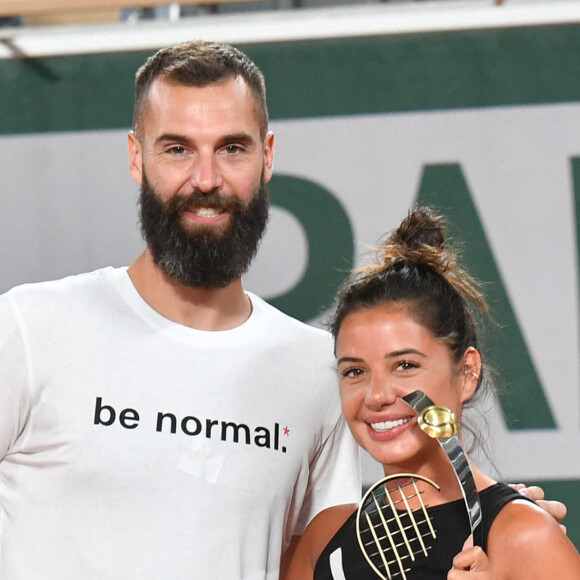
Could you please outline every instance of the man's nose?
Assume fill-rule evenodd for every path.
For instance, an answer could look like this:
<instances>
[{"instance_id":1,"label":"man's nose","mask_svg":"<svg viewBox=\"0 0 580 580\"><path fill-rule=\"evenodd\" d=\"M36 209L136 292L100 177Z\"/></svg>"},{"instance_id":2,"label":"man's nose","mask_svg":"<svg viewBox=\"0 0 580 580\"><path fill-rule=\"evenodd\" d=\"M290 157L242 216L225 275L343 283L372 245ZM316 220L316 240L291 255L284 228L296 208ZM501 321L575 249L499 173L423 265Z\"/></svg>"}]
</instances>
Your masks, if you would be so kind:
<instances>
[{"instance_id":1,"label":"man's nose","mask_svg":"<svg viewBox=\"0 0 580 580\"><path fill-rule=\"evenodd\" d=\"M223 178L219 162L213 155L207 154L198 154L193 163L190 177L190 181L195 189L204 193L210 193L220 189L223 183Z\"/></svg>"}]
</instances>

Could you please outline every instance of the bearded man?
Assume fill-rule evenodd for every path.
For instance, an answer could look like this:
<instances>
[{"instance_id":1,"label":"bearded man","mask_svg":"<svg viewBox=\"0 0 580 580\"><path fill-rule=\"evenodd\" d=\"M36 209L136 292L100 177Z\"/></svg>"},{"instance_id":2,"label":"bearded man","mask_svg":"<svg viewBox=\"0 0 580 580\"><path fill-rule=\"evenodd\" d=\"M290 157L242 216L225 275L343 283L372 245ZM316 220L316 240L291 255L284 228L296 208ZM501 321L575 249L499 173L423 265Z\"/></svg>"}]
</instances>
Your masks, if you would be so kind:
<instances>
[{"instance_id":1,"label":"bearded man","mask_svg":"<svg viewBox=\"0 0 580 580\"><path fill-rule=\"evenodd\" d=\"M266 187L272 175L275 136L269 132L264 80L256 65L236 48L211 42L189 42L158 51L137 72L133 128L128 137L130 175L140 186L140 219L146 248L129 268L108 268L58 281L15 288L0 298L0 577L4 580L172 579L278 580L283 553L287 556L307 524L318 512L334 504L357 501L361 490L357 451L341 416L331 343L327 334L288 317L242 287L241 278L255 254L267 222L269 201Z\"/></svg>"}]
</instances>

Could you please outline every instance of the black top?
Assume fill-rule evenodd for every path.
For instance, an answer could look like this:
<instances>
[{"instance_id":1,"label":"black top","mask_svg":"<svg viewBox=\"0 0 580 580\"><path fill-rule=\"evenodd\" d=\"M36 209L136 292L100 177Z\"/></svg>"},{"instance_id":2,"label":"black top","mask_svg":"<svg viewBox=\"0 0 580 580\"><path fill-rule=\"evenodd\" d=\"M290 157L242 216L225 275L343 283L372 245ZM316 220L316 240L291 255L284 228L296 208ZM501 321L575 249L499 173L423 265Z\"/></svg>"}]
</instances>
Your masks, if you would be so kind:
<instances>
[{"instance_id":1,"label":"black top","mask_svg":"<svg viewBox=\"0 0 580 580\"><path fill-rule=\"evenodd\" d=\"M471 533L467 511L463 499L448 503L427 508L433 527L436 532L436 538L429 538L430 548L428 555L418 554L414 562L405 561L405 575L408 580L446 580L448 571L451 569L453 557L461 551L465 541ZM377 580L378 576L368 563L359 546L356 533L356 510L331 540L322 553L316 564L314 572L314 580ZM486 551L488 532L496 516L505 505L513 500L526 498L505 484L499 483L487 488L479 493L483 516L482 527L483 540L482 547ZM395 564L390 569L391 577L395 580L404 578Z\"/></svg>"}]
</instances>

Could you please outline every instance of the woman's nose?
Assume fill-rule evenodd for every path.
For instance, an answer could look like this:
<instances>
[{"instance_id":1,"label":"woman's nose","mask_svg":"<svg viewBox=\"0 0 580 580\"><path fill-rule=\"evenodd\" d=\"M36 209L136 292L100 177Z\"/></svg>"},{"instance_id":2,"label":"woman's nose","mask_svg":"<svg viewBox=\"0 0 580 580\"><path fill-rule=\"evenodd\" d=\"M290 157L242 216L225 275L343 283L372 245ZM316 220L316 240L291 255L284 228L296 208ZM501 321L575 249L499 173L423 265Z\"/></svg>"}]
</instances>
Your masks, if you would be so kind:
<instances>
[{"instance_id":1,"label":"woman's nose","mask_svg":"<svg viewBox=\"0 0 580 580\"><path fill-rule=\"evenodd\" d=\"M373 377L370 381L366 392L365 401L366 405L370 408L381 408L388 405L392 405L396 400L398 395L398 391L395 385L385 378L377 377Z\"/></svg>"}]
</instances>

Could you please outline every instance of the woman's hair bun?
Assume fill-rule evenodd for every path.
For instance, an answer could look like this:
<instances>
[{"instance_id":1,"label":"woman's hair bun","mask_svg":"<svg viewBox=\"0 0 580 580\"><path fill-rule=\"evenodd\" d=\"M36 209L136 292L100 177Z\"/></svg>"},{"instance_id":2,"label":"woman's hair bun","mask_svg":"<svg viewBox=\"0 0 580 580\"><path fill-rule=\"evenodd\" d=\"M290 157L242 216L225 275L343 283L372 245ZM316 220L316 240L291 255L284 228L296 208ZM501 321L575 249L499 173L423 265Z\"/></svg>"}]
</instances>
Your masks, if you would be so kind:
<instances>
[{"instance_id":1,"label":"woman's hair bun","mask_svg":"<svg viewBox=\"0 0 580 580\"><path fill-rule=\"evenodd\" d=\"M379 251L386 269L400 262L404 262L417 265L421 264L429 266L442 275L455 266L455 257L453 253L449 254L444 250L447 239L447 232L443 217L435 214L429 207L418 207L410 212L397 228L386 240L385 244Z\"/></svg>"},{"instance_id":2,"label":"woman's hair bun","mask_svg":"<svg viewBox=\"0 0 580 580\"><path fill-rule=\"evenodd\" d=\"M444 217L437 214L430 207L417 207L411 211L394 232L390 234L382 248L377 251L382 263L359 270L359 275L366 277L388 272L393 267L400 268L403 263L413 267L427 267L443 278L461 297L472 302L481 312L489 312L484 298L479 289L479 284L458 263L458 249L453 247L449 239Z\"/></svg>"},{"instance_id":3,"label":"woman's hair bun","mask_svg":"<svg viewBox=\"0 0 580 580\"><path fill-rule=\"evenodd\" d=\"M414 247L421 245L429 246L434 248L443 249L447 236L446 229L441 216L436 216L430 208L424 207L419 207L410 212L388 239L386 244Z\"/></svg>"}]
</instances>

